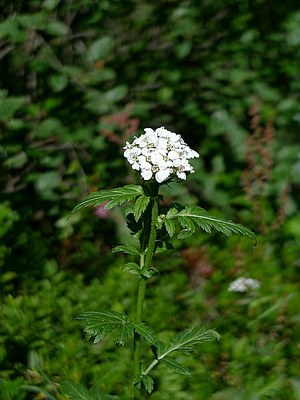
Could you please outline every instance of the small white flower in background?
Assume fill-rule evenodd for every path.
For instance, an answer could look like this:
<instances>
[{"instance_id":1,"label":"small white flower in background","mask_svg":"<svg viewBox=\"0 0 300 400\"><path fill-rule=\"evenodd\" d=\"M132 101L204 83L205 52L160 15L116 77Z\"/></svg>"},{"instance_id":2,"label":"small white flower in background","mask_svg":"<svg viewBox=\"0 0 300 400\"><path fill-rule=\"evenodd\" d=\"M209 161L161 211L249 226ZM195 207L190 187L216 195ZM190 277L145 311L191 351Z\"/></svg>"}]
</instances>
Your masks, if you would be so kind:
<instances>
[{"instance_id":1,"label":"small white flower in background","mask_svg":"<svg viewBox=\"0 0 300 400\"><path fill-rule=\"evenodd\" d=\"M149 180L154 177L159 184L174 175L181 179L186 179L186 173L193 173L194 171L188 160L199 157L198 153L190 148L183 140L181 136L162 127L155 130L151 128L144 128L145 133L139 137L134 139L132 143L127 142L124 148L124 156L131 165L133 169L138 170L144 180Z\"/></svg>"},{"instance_id":2,"label":"small white flower in background","mask_svg":"<svg viewBox=\"0 0 300 400\"><path fill-rule=\"evenodd\" d=\"M237 292L245 292L249 290L253 290L261 288L260 287L260 282L254 279L250 278L241 277L231 282L231 284L229 286L228 291Z\"/></svg>"}]
</instances>

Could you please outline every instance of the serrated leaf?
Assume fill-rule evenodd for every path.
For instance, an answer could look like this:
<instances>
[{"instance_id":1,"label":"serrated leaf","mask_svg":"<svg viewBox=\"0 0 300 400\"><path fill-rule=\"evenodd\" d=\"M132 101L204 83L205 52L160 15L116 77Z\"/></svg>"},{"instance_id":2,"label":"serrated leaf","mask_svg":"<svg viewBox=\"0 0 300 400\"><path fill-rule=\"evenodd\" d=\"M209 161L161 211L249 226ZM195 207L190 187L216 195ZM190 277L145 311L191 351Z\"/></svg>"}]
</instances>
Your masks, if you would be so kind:
<instances>
[{"instance_id":1,"label":"serrated leaf","mask_svg":"<svg viewBox=\"0 0 300 400\"><path fill-rule=\"evenodd\" d=\"M142 374L141 377L141 381L145 388L149 394L153 391L154 383L153 378L151 376Z\"/></svg>"},{"instance_id":2,"label":"serrated leaf","mask_svg":"<svg viewBox=\"0 0 300 400\"><path fill-rule=\"evenodd\" d=\"M109 190L103 190L89 194L88 197L78 204L71 212L69 217L77 211L83 208L91 206L98 206L105 203L104 209L110 209L118 205L120 205L133 200L138 196L143 195L143 188L139 185L127 185L120 188L116 188Z\"/></svg>"},{"instance_id":3,"label":"serrated leaf","mask_svg":"<svg viewBox=\"0 0 300 400\"><path fill-rule=\"evenodd\" d=\"M175 224L173 220L169 219L165 219L164 221L165 227L167 231L169 236L172 237L174 235L175 231Z\"/></svg>"},{"instance_id":4,"label":"serrated leaf","mask_svg":"<svg viewBox=\"0 0 300 400\"><path fill-rule=\"evenodd\" d=\"M186 215L188 216L183 215L181 210L181 212L177 214L177 217L180 223L183 228L189 231L195 231L195 223L192 218L192 216Z\"/></svg>"},{"instance_id":5,"label":"serrated leaf","mask_svg":"<svg viewBox=\"0 0 300 400\"><path fill-rule=\"evenodd\" d=\"M193 329L188 329L175 335L171 341L169 346L164 349L158 349L158 360L165 358L169 354L175 351L178 351L186 353L192 351L192 347L196 345L204 342L213 340L220 339L220 335L216 331L212 330L205 331L204 329L191 328Z\"/></svg>"},{"instance_id":6,"label":"serrated leaf","mask_svg":"<svg viewBox=\"0 0 300 400\"><path fill-rule=\"evenodd\" d=\"M131 245L116 245L112 250L113 254L114 253L120 252L128 254L135 255L139 256L140 255L139 251L135 246Z\"/></svg>"},{"instance_id":7,"label":"serrated leaf","mask_svg":"<svg viewBox=\"0 0 300 400\"><path fill-rule=\"evenodd\" d=\"M195 233L195 230L191 230L193 231L186 229L182 229L184 230L181 230L177 236L177 238L181 240L184 239L188 238L189 237Z\"/></svg>"},{"instance_id":8,"label":"serrated leaf","mask_svg":"<svg viewBox=\"0 0 300 400\"><path fill-rule=\"evenodd\" d=\"M146 209L149 203L150 199L150 197L149 197L144 194L143 194L136 199L134 206L134 217L137 222L140 218L142 214Z\"/></svg>"},{"instance_id":9,"label":"serrated leaf","mask_svg":"<svg viewBox=\"0 0 300 400\"><path fill-rule=\"evenodd\" d=\"M134 322L133 324L136 331L147 341L151 344L153 345L157 344L157 339L150 329L147 325L141 322Z\"/></svg>"},{"instance_id":10,"label":"serrated leaf","mask_svg":"<svg viewBox=\"0 0 300 400\"><path fill-rule=\"evenodd\" d=\"M91 400L91 397L87 388L81 384L75 384L69 381L65 381L61 383L61 387L65 395L66 393L70 399L71 400Z\"/></svg>"},{"instance_id":11,"label":"serrated leaf","mask_svg":"<svg viewBox=\"0 0 300 400\"><path fill-rule=\"evenodd\" d=\"M140 266L136 263L132 262L128 262L122 267L122 271L127 271L132 274L136 275L141 273L141 271Z\"/></svg>"},{"instance_id":12,"label":"serrated leaf","mask_svg":"<svg viewBox=\"0 0 300 400\"><path fill-rule=\"evenodd\" d=\"M167 219L171 219L173 217L180 211L184 208L183 206L179 208L177 204L178 203L172 203L171 206L172 206L168 211L166 215Z\"/></svg>"},{"instance_id":13,"label":"serrated leaf","mask_svg":"<svg viewBox=\"0 0 300 400\"><path fill-rule=\"evenodd\" d=\"M228 236L234 234L238 234L246 236L253 239L256 244L256 237L254 233L247 228L239 224L237 224L229 220L225 220L215 217L211 215L205 210L200 207L196 206L188 206L180 211L175 213L174 210L171 212L172 209L167 213L166 218L171 220L176 218L180 224L184 229L184 231L179 238L184 238L188 236L195 231L196 227L199 227L208 233L211 233L211 229L213 228L222 233Z\"/></svg>"},{"instance_id":14,"label":"serrated leaf","mask_svg":"<svg viewBox=\"0 0 300 400\"><path fill-rule=\"evenodd\" d=\"M131 336L133 332L133 325L126 315L113 311L109 311L105 312L86 312L78 316L76 319L84 321L84 330L89 338L94 336L94 343L97 343L110 333L114 333L117 337L115 339L116 343L123 345Z\"/></svg>"},{"instance_id":15,"label":"serrated leaf","mask_svg":"<svg viewBox=\"0 0 300 400\"><path fill-rule=\"evenodd\" d=\"M162 364L166 365L169 369L180 374L190 376L191 374L189 370L173 360L172 360L168 358L164 358L160 360Z\"/></svg>"},{"instance_id":16,"label":"serrated leaf","mask_svg":"<svg viewBox=\"0 0 300 400\"><path fill-rule=\"evenodd\" d=\"M193 346L208 341L216 339L220 340L220 335L216 331L210 330L205 331L203 328L191 328L193 329L188 329L175 335L167 347L163 342L157 341L156 344L151 346L151 349L156 359L144 370L144 374L146 375L157 365L161 362L170 368L179 373L189 375L189 371L174 361L166 357L173 352L189 353L193 350Z\"/></svg>"}]
</instances>

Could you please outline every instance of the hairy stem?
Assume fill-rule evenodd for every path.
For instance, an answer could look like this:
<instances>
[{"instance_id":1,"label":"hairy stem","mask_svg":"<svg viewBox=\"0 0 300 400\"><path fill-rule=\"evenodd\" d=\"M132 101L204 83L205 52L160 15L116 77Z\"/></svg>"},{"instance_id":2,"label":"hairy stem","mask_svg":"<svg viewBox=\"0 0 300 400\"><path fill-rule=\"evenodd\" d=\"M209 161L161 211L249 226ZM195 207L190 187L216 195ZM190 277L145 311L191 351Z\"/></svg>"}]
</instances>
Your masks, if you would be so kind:
<instances>
[{"instance_id":1,"label":"hairy stem","mask_svg":"<svg viewBox=\"0 0 300 400\"><path fill-rule=\"evenodd\" d=\"M141 322L142 320L143 304L145 296L146 287L147 279L144 277L142 277L139 283L137 303L135 322ZM134 375L135 379L139 378L141 372L140 365L140 336L135 330L134 335ZM134 385L134 400L140 399L140 387L141 387L140 383Z\"/></svg>"},{"instance_id":2,"label":"hairy stem","mask_svg":"<svg viewBox=\"0 0 300 400\"><path fill-rule=\"evenodd\" d=\"M156 224L158 216L158 188L154 186L154 188L149 185L148 189L151 190L151 200L150 204L151 210L151 225L148 221L144 221L143 241L140 262L140 269L148 270L150 266L155 248L156 234ZM148 278L141 276L138 289L135 322L142 322L143 307L145 296L147 280ZM134 334L134 375L135 379L139 379L141 372L140 360L141 342L141 338L139 333L135 331ZM141 384L139 383L134 385L134 400L138 400L141 399ZM150 215L146 212L143 218L149 218ZM146 247L145 241L146 242L145 238L148 238L148 243Z\"/></svg>"}]
</instances>

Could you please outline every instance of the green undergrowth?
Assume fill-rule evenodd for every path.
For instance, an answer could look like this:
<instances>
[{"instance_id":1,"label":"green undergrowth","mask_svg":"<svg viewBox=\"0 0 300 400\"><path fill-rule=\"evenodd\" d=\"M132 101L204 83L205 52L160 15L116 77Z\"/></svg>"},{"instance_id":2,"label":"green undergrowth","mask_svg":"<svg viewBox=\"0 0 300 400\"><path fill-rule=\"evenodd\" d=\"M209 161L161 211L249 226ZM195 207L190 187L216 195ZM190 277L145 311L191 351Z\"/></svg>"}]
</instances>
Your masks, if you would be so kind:
<instances>
[{"instance_id":1,"label":"green undergrowth","mask_svg":"<svg viewBox=\"0 0 300 400\"><path fill-rule=\"evenodd\" d=\"M296 266L285 269L283 260L295 257L297 250L296 244L282 251L282 260L278 261L275 250L261 240L254 249L246 240L238 241L234 238L226 240L226 249L221 249L225 242L207 245L205 236L194 240L190 245L164 256L157 256L160 278L150 280L145 308L145 319L161 340L169 339L173 334L187 326L203 325L217 330L222 336L220 341L200 345L202 349L189 359L180 355L176 361L181 362L192 371L192 377L171 374L164 366L153 374L157 391L150 397L154 399L212 399L270 399L299 400L300 373L297 364L299 353L299 284L295 279L297 271ZM97 386L107 394L129 397L132 389L128 384L132 366L129 345L116 348L110 338L95 345L82 338L82 329L75 317L83 311L111 310L131 315L133 310L132 295L137 285L121 268L125 258L117 255L114 262L101 277L86 282L82 273L60 270L54 260L46 262L42 279L32 282L29 277L25 279L17 296L5 294L1 309L0 341L1 345L1 371L0 392L4 400L38 399L45 393L52 394L55 399L65 399L60 388L60 383L66 379L89 386ZM258 291L250 293L233 293L227 291L229 282L242 275L254 277L262 283Z\"/></svg>"}]
</instances>

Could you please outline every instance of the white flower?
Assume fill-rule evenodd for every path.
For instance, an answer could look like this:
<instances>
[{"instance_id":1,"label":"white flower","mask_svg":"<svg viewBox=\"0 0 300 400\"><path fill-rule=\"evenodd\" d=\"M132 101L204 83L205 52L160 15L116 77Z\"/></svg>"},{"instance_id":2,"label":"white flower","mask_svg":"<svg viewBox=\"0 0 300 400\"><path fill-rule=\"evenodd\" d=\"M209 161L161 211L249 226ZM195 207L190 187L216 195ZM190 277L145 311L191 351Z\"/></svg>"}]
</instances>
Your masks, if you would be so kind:
<instances>
[{"instance_id":1,"label":"white flower","mask_svg":"<svg viewBox=\"0 0 300 400\"><path fill-rule=\"evenodd\" d=\"M249 290L253 290L261 288L260 287L260 282L254 279L250 278L241 277L231 282L231 284L229 286L228 291L237 292L245 292Z\"/></svg>"},{"instance_id":2,"label":"white flower","mask_svg":"<svg viewBox=\"0 0 300 400\"><path fill-rule=\"evenodd\" d=\"M179 158L179 156L178 152L174 151L176 150L171 150L168 154L168 158L171 160L175 160Z\"/></svg>"},{"instance_id":3,"label":"white flower","mask_svg":"<svg viewBox=\"0 0 300 400\"><path fill-rule=\"evenodd\" d=\"M149 180L151 179L153 174L151 170L152 169L145 169L141 171L141 175L144 180Z\"/></svg>"},{"instance_id":4,"label":"white flower","mask_svg":"<svg viewBox=\"0 0 300 400\"><path fill-rule=\"evenodd\" d=\"M189 159L199 157L198 153L190 148L183 140L181 136L162 127L155 130L151 128L144 128L145 133L139 137L135 137L131 144L127 142L124 148L124 156L131 165L133 169L140 171L141 175L144 180L149 180L154 177L157 182L162 183L174 175L181 179L186 179L186 174L194 172L193 168L189 163Z\"/></svg>"},{"instance_id":5,"label":"white flower","mask_svg":"<svg viewBox=\"0 0 300 400\"><path fill-rule=\"evenodd\" d=\"M165 168L167 169L162 169L157 172L156 171L155 178L158 183L162 183L164 181L171 175L172 171L170 168Z\"/></svg>"}]
</instances>

